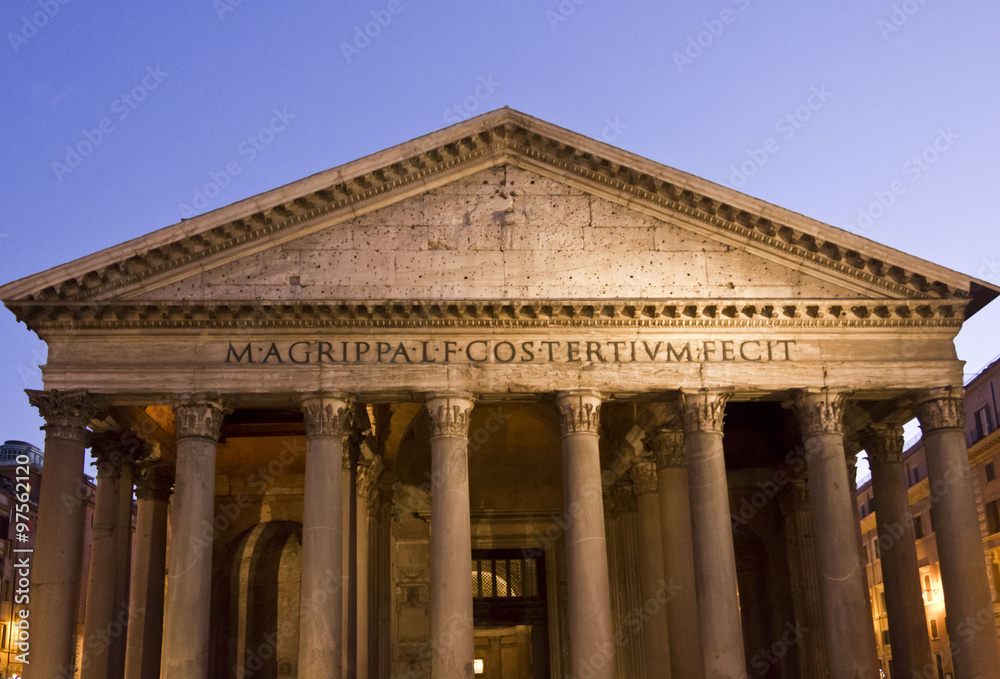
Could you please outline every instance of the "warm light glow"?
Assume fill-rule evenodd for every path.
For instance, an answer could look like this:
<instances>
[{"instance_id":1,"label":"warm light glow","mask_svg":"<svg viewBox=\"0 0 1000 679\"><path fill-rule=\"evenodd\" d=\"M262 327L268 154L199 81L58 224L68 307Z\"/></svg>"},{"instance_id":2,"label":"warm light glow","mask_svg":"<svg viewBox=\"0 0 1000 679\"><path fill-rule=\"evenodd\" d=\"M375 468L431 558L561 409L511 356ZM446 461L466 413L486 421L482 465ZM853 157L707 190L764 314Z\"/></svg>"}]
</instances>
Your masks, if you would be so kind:
<instances>
[{"instance_id":1,"label":"warm light glow","mask_svg":"<svg viewBox=\"0 0 1000 679\"><path fill-rule=\"evenodd\" d=\"M474 674L484 674L484 661L480 659L474 659Z\"/></svg>"}]
</instances>

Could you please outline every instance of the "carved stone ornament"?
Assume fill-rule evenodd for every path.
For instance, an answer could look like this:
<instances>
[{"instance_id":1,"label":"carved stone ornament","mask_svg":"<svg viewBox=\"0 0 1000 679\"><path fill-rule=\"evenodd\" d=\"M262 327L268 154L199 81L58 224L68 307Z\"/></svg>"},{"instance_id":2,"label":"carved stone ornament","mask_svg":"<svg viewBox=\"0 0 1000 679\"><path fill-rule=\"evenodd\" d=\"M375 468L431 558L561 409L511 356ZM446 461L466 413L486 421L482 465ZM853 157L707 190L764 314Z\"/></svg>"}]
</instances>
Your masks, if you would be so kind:
<instances>
[{"instance_id":1,"label":"carved stone ornament","mask_svg":"<svg viewBox=\"0 0 1000 679\"><path fill-rule=\"evenodd\" d=\"M861 442L871 461L883 464L901 464L903 460L903 449L904 445L903 428L896 424L872 424L860 432Z\"/></svg>"},{"instance_id":2,"label":"carved stone ornament","mask_svg":"<svg viewBox=\"0 0 1000 679\"><path fill-rule=\"evenodd\" d=\"M557 399L557 407L559 412L561 432L563 436L573 434L584 433L598 435L599 431L601 399L597 392L589 391L560 392Z\"/></svg>"},{"instance_id":3,"label":"carved stone ornament","mask_svg":"<svg viewBox=\"0 0 1000 679\"><path fill-rule=\"evenodd\" d=\"M635 512L637 508L635 492L633 486L626 481L620 480L604 490L603 497L604 513L607 518L615 518L624 513Z\"/></svg>"},{"instance_id":4,"label":"carved stone ornament","mask_svg":"<svg viewBox=\"0 0 1000 679\"><path fill-rule=\"evenodd\" d=\"M225 415L232 410L225 402L218 399L196 398L179 400L174 406L177 439L190 438L201 438L218 441L222 422Z\"/></svg>"},{"instance_id":5,"label":"carved stone ornament","mask_svg":"<svg viewBox=\"0 0 1000 679\"><path fill-rule=\"evenodd\" d=\"M965 429L964 389L957 387L948 387L929 391L923 399L917 403L916 413L923 431L925 433L943 429Z\"/></svg>"},{"instance_id":6,"label":"carved stone ornament","mask_svg":"<svg viewBox=\"0 0 1000 679\"><path fill-rule=\"evenodd\" d=\"M653 459L649 458L637 458L633 463L629 471L632 481L634 493L639 495L656 492L658 479L657 474L657 466Z\"/></svg>"},{"instance_id":7,"label":"carved stone ornament","mask_svg":"<svg viewBox=\"0 0 1000 679\"><path fill-rule=\"evenodd\" d=\"M136 496L138 500L148 500L165 502L169 500L174 479L173 471L168 463L157 461L148 461L140 463L136 480Z\"/></svg>"},{"instance_id":8,"label":"carved stone ornament","mask_svg":"<svg viewBox=\"0 0 1000 679\"><path fill-rule=\"evenodd\" d=\"M684 436L681 428L662 425L647 433L644 439L644 446L654 457L657 467L661 469L686 466L686 457L684 451Z\"/></svg>"},{"instance_id":9,"label":"carved stone ornament","mask_svg":"<svg viewBox=\"0 0 1000 679\"><path fill-rule=\"evenodd\" d=\"M371 461L358 465L357 476L357 493L358 497L366 502L371 509L375 503L378 487L378 483L384 467L380 457L375 457Z\"/></svg>"},{"instance_id":10,"label":"carved stone ornament","mask_svg":"<svg viewBox=\"0 0 1000 679\"><path fill-rule=\"evenodd\" d=\"M791 401L785 404L793 409L798 419L803 437L828 433L843 434L843 416L848 392L825 388L805 389L798 391Z\"/></svg>"},{"instance_id":11,"label":"carved stone ornament","mask_svg":"<svg viewBox=\"0 0 1000 679\"><path fill-rule=\"evenodd\" d=\"M49 437L73 440L87 444L87 427L90 421L102 413L104 405L86 391L62 392L58 391L26 390L31 405L37 408L46 422L41 428Z\"/></svg>"},{"instance_id":12,"label":"carved stone ornament","mask_svg":"<svg viewBox=\"0 0 1000 679\"><path fill-rule=\"evenodd\" d=\"M132 431L107 431L94 433L91 438L91 453L98 471L98 478L117 480L126 466L135 467L139 460L146 456L145 441Z\"/></svg>"},{"instance_id":13,"label":"carved stone ornament","mask_svg":"<svg viewBox=\"0 0 1000 679\"><path fill-rule=\"evenodd\" d=\"M349 413L348 402L341 398L317 394L305 396L301 399L301 407L304 417L305 429L307 438L323 437L342 437Z\"/></svg>"},{"instance_id":14,"label":"carved stone ornament","mask_svg":"<svg viewBox=\"0 0 1000 679\"><path fill-rule=\"evenodd\" d=\"M429 395L426 401L426 407L431 437L449 436L467 438L473 405L471 397L466 395Z\"/></svg>"},{"instance_id":15,"label":"carved stone ornament","mask_svg":"<svg viewBox=\"0 0 1000 679\"><path fill-rule=\"evenodd\" d=\"M681 392L681 414L684 432L688 434L698 432L705 432L722 433L724 420L725 406L730 396L729 392L714 391L704 389L694 392Z\"/></svg>"}]
</instances>

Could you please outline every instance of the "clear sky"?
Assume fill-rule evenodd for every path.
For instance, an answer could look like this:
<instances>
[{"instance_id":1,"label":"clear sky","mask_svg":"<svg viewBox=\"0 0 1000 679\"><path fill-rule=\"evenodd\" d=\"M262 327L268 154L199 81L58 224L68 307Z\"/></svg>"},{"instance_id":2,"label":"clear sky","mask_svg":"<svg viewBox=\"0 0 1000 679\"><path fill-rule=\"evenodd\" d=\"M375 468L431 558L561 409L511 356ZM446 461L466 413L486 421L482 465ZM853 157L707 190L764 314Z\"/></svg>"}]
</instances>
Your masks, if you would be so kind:
<instances>
[{"instance_id":1,"label":"clear sky","mask_svg":"<svg viewBox=\"0 0 1000 679\"><path fill-rule=\"evenodd\" d=\"M20 278L179 221L505 105L957 270L1000 284L1000 250L993 199L1000 183L1000 83L1000 4L980 1L765 2L758 0L707 0L670 3L593 0L477 2L390 0L324 3L297 1L201 0L179 3L90 3L79 0L9 0L0 6L0 122L0 283ZM42 443L38 414L28 406L23 388L40 388L45 347L4 309L0 313L0 437ZM1000 302L969 320L956 342L969 377L999 353Z\"/></svg>"}]
</instances>

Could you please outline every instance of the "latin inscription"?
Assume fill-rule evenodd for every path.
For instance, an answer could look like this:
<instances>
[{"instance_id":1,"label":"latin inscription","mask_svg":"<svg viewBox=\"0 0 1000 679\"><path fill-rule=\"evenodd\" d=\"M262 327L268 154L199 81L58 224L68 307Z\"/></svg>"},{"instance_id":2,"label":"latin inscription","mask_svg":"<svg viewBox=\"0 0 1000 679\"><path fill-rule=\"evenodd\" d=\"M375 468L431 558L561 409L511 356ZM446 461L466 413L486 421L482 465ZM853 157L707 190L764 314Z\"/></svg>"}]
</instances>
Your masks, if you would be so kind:
<instances>
[{"instance_id":1,"label":"latin inscription","mask_svg":"<svg viewBox=\"0 0 1000 679\"><path fill-rule=\"evenodd\" d=\"M291 342L229 342L225 358L226 364L408 364L461 363L465 364L554 363L666 363L689 362L785 362L793 360L795 339L744 339L672 341L654 340L604 341L588 340L477 340L420 340L416 341L340 340L303 340Z\"/></svg>"}]
</instances>

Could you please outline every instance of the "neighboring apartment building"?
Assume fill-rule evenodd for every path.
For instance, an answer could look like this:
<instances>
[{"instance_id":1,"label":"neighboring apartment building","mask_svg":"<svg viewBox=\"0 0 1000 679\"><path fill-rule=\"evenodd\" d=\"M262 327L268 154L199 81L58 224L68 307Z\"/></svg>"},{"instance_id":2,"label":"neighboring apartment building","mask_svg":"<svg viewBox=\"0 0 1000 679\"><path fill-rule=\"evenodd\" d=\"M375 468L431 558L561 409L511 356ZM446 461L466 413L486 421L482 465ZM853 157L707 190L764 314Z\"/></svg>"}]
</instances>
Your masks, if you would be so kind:
<instances>
[{"instance_id":1,"label":"neighboring apartment building","mask_svg":"<svg viewBox=\"0 0 1000 679\"><path fill-rule=\"evenodd\" d=\"M21 548L32 549L34 545L38 500L43 468L43 453L38 447L23 441L7 440L0 447L0 679L20 679L23 664L17 660L16 633L12 625L23 607L17 600L18 579L20 575L14 570L19 556L14 550ZM76 619L78 646L82 646L85 594L85 590L88 574L94 503L96 489L91 478L84 476L87 501L84 541L84 557L80 596ZM28 472L28 499L31 530L25 543L18 542L16 528L18 483L24 477L25 466Z\"/></svg>"},{"instance_id":2,"label":"neighboring apartment building","mask_svg":"<svg viewBox=\"0 0 1000 679\"><path fill-rule=\"evenodd\" d=\"M984 560L987 564L994 601L994 626L1000 613L1000 482L997 468L1000 464L1000 432L996 429L1000 416L1000 356L966 384L966 434L984 548ZM914 523L917 556L929 636L939 679L953 679L954 673L949 648L949 629L945 619L945 603L943 599L924 448L920 439L904 451L904 464L909 485L909 500ZM859 505L868 579L880 659L886 677L893 679L889 639L872 489L870 479L859 487L857 497Z\"/></svg>"}]
</instances>

